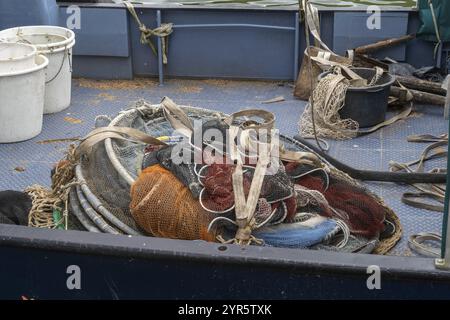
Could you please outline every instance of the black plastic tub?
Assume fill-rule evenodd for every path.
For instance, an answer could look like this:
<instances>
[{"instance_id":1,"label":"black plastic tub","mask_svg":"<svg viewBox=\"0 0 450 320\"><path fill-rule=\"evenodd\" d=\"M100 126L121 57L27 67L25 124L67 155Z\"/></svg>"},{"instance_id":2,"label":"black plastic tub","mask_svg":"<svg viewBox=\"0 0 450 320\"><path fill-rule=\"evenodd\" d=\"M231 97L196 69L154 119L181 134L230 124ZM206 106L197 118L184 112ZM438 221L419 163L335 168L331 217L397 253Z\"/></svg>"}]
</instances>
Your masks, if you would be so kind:
<instances>
[{"instance_id":1,"label":"black plastic tub","mask_svg":"<svg viewBox=\"0 0 450 320\"><path fill-rule=\"evenodd\" d=\"M358 122L359 126L363 128L373 126L385 121L389 95L391 86L396 78L388 73L384 73L377 82L376 85L369 87L349 87L347 93L344 107L339 112L341 118L346 119L350 118ZM374 76L376 72L375 69L365 68L350 68L356 73L365 79L371 80ZM330 73L326 72L319 75L319 80Z\"/></svg>"}]
</instances>

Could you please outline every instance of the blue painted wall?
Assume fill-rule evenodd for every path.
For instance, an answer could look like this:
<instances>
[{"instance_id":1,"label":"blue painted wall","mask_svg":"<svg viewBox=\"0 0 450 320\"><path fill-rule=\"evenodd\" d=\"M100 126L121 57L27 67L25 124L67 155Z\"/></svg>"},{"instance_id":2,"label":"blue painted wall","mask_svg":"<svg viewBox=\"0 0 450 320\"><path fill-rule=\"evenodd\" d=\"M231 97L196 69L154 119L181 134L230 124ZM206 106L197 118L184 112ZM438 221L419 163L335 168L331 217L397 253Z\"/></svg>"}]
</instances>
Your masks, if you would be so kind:
<instances>
[{"instance_id":1,"label":"blue painted wall","mask_svg":"<svg viewBox=\"0 0 450 320\"><path fill-rule=\"evenodd\" d=\"M55 0L0 0L0 30L17 26L38 25L54 25L58 24L58 7Z\"/></svg>"},{"instance_id":2,"label":"blue painted wall","mask_svg":"<svg viewBox=\"0 0 450 320\"><path fill-rule=\"evenodd\" d=\"M369 29L367 26L367 21L371 14L364 12L336 12L334 15L333 45L332 48L336 54L344 55L348 49L352 49L364 45L387 39L400 37L407 34L408 22L408 12L383 12L380 16L380 28ZM398 61L404 61L406 57L406 45L400 45L398 46L376 52L375 56L382 59L386 57L392 58Z\"/></svg>"},{"instance_id":3,"label":"blue painted wall","mask_svg":"<svg viewBox=\"0 0 450 320\"><path fill-rule=\"evenodd\" d=\"M294 72L294 31L247 28L229 28L203 28L175 29L169 40L168 65L164 67L165 76L178 77L272 79L283 80L292 80ZM157 60L149 47L140 43L140 35L137 24L124 7L105 7L86 6L81 8L81 30L74 30L77 36L77 42L74 52L74 76L112 79L117 78L128 79L134 76L158 76ZM382 30L369 31L365 26L366 13L359 12L345 12L321 11L322 38L328 45L339 53L343 53L347 49L387 38L416 32L420 23L417 12L382 12ZM183 24L234 23L257 24L294 27L296 11L284 10L212 9L166 9L162 8L162 22L171 22L177 25ZM22 0L18 1L0 0L0 28L22 25L43 24L58 24L65 27L69 15L64 7L58 8L54 0ZM390 50L380 52L379 57L389 56L400 61L406 61L418 67L433 64L433 44L418 39ZM136 8L143 23L150 28L156 28L156 8ZM300 44L298 60L300 65L305 47L305 35L301 25L299 38Z\"/></svg>"},{"instance_id":4,"label":"blue painted wall","mask_svg":"<svg viewBox=\"0 0 450 320\"><path fill-rule=\"evenodd\" d=\"M80 29L74 29L76 36L76 45L74 48L73 69L75 77L82 77L100 79L129 79L133 78L133 70L131 52L131 45L129 27L129 17L125 8L92 8L82 7L80 14ZM61 7L59 11L59 24L66 28L68 18L74 13L68 12L66 7ZM136 50L142 50L139 44L136 44Z\"/></svg>"},{"instance_id":5,"label":"blue painted wall","mask_svg":"<svg viewBox=\"0 0 450 320\"><path fill-rule=\"evenodd\" d=\"M169 39L168 64L165 68L165 73L169 76L237 78L280 79L291 79L293 75L294 51L294 31L251 28L228 27L220 28L198 28L176 29ZM237 23L271 25L289 27L295 27L295 16L292 12L254 11L246 11L174 10L168 10L162 12L162 22L170 22L176 25L197 24L232 24ZM139 40L140 35L136 24L132 19L130 30L133 49L133 56L134 74L139 75L157 75L157 61L150 48L141 46ZM150 10L144 12L141 18L144 23L150 27L155 27L156 11Z\"/></svg>"}]
</instances>

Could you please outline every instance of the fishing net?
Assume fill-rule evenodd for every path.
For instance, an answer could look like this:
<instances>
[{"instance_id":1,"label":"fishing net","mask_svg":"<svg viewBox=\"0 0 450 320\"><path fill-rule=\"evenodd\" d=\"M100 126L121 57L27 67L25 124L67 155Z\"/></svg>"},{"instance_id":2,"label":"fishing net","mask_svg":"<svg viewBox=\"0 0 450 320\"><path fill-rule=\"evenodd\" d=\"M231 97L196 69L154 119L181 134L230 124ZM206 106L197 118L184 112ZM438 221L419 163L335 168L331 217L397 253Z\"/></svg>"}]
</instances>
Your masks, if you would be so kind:
<instances>
[{"instance_id":1,"label":"fishing net","mask_svg":"<svg viewBox=\"0 0 450 320\"><path fill-rule=\"evenodd\" d=\"M69 207L71 220L76 221L73 225L76 229L82 229L94 232L102 232L116 234L145 235L149 233L137 224L130 211L130 188L141 172L142 165L148 146L133 141L116 139L107 139L94 145L87 153L83 154L76 169L76 179L79 185L73 187L69 194L70 203ZM160 105L151 105L142 100L134 103L126 110L120 113L112 120L105 116L99 116L96 120L96 127L125 127L134 128L153 136L159 137L170 136L173 132L173 128L165 118ZM185 107L186 111L193 120L210 119L219 115L216 113L197 108Z\"/></svg>"},{"instance_id":2,"label":"fishing net","mask_svg":"<svg viewBox=\"0 0 450 320\"><path fill-rule=\"evenodd\" d=\"M359 128L359 123L351 119L340 119L339 111L344 107L347 89L350 85L350 81L340 74L331 73L320 80L313 92L309 102L306 107L300 119L300 134L303 136L312 136L317 135L317 137L338 139L339 140L352 138L356 136Z\"/></svg>"},{"instance_id":3,"label":"fishing net","mask_svg":"<svg viewBox=\"0 0 450 320\"><path fill-rule=\"evenodd\" d=\"M320 76L320 79L312 94L299 122L300 135L304 137L309 137L330 138L338 140L350 139L355 137L362 132L359 130L360 126L366 125L360 115L352 111L352 106L345 103L353 104L355 95L356 88L366 91L378 92L374 86L382 86L393 82L393 78L378 67L374 69L356 68L351 69L343 65L340 66L335 66L328 72ZM408 116L410 111L405 110L386 121L380 120L377 125L365 130L366 134L377 130L380 128L393 123ZM352 91L352 97L347 97L347 93L350 87Z\"/></svg>"},{"instance_id":4,"label":"fishing net","mask_svg":"<svg viewBox=\"0 0 450 320\"><path fill-rule=\"evenodd\" d=\"M171 172L158 165L154 165L144 170L131 188L132 200L130 206L132 214L138 224L151 234L158 237L189 240L199 240L214 241L216 237L214 231L208 232L209 225L215 216L203 210L198 201L194 199L188 188L186 188Z\"/></svg>"},{"instance_id":5,"label":"fishing net","mask_svg":"<svg viewBox=\"0 0 450 320\"><path fill-rule=\"evenodd\" d=\"M200 163L177 165L171 162L171 153L180 140L164 113L161 105L150 105L142 100L110 121L102 116L96 126L123 127L133 128L166 142L165 146L140 143L126 139L109 138L96 144L82 156L76 170L77 185L70 190L70 218L76 220L76 226L94 232L104 232L116 234L142 234L179 239L214 241L216 239L227 240L236 233L233 188L231 177L235 164L210 164ZM335 169L324 159L317 155L321 163L318 167L303 165L293 167L287 162L283 162L277 174L265 177L255 211L255 237L259 237L267 245L331 250L341 252L371 252L384 253L394 246L401 234L401 227L394 213L378 198L349 177ZM225 115L210 110L187 107L181 107L190 120L205 123L222 119ZM309 148L295 140L280 135L283 151L310 152ZM243 171L244 193L248 192L250 183L254 178L255 166L245 165ZM294 240L296 227L308 229L306 238ZM394 225L393 232L381 237L387 224ZM280 232L275 236L263 228L278 228ZM318 224L317 215L325 219ZM224 156L218 152L217 157Z\"/></svg>"},{"instance_id":6,"label":"fishing net","mask_svg":"<svg viewBox=\"0 0 450 320\"><path fill-rule=\"evenodd\" d=\"M264 240L266 245L275 247L296 248L308 248L333 238L339 231L339 227L336 221L331 219L327 219L319 215L303 215L302 221L298 221L291 223L285 223L281 225L273 226L268 226L255 231L255 236Z\"/></svg>"}]
</instances>

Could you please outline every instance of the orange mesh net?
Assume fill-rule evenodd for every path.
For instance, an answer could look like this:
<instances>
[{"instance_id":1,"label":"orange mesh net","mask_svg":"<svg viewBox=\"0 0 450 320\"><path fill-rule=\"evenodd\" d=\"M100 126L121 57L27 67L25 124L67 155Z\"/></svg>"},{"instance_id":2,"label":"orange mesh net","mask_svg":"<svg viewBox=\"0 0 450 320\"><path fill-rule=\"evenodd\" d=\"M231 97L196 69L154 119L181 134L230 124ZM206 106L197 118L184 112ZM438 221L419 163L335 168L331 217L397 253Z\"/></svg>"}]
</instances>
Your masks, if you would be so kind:
<instances>
[{"instance_id":1,"label":"orange mesh net","mask_svg":"<svg viewBox=\"0 0 450 320\"><path fill-rule=\"evenodd\" d=\"M131 188L131 202L130 206L131 212L138 225L147 232L157 237L188 240L196 240L215 241L217 233L215 229L208 233L208 226L215 216L200 207L199 201L194 199L189 189L182 184L171 172L158 165L154 165L144 170Z\"/></svg>"}]
</instances>

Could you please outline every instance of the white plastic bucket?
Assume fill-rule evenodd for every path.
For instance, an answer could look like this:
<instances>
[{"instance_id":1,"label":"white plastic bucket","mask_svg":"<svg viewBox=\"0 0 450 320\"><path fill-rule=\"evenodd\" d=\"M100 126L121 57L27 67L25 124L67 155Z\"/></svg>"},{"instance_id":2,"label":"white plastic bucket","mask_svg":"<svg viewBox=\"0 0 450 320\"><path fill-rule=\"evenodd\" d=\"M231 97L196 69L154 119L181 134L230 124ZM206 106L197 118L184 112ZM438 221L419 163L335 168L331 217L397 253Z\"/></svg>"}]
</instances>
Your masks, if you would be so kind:
<instances>
[{"instance_id":1,"label":"white plastic bucket","mask_svg":"<svg viewBox=\"0 0 450 320\"><path fill-rule=\"evenodd\" d=\"M35 45L39 51L43 50L47 50L50 48L54 48L63 47L68 45L75 41L75 34L72 30L56 26L24 26L22 27L18 27L7 29L0 31L0 41L15 42L27 43ZM55 36L59 36L56 39Z\"/></svg>"},{"instance_id":2,"label":"white plastic bucket","mask_svg":"<svg viewBox=\"0 0 450 320\"><path fill-rule=\"evenodd\" d=\"M46 87L44 113L47 114L59 112L70 106L71 100L72 78L72 49L75 44L75 41L65 47L54 49L41 52L46 55L49 60L49 65L46 72Z\"/></svg>"},{"instance_id":3,"label":"white plastic bucket","mask_svg":"<svg viewBox=\"0 0 450 320\"><path fill-rule=\"evenodd\" d=\"M36 58L37 50L34 46L25 44L14 43L4 42L6 43L0 42L0 73L6 73L29 69L36 66L35 60Z\"/></svg>"},{"instance_id":4,"label":"white plastic bucket","mask_svg":"<svg viewBox=\"0 0 450 320\"><path fill-rule=\"evenodd\" d=\"M38 53L45 54L49 60L49 65L47 69L44 113L47 114L59 112L70 106L71 100L72 64L72 49L75 44L75 35L73 31L65 28L54 26L28 26L24 27L18 27L0 31L0 38L10 42L13 41L22 43L25 42L36 46Z\"/></svg>"},{"instance_id":5,"label":"white plastic bucket","mask_svg":"<svg viewBox=\"0 0 450 320\"><path fill-rule=\"evenodd\" d=\"M0 143L9 143L22 141L30 139L38 135L42 131L44 102L45 92L45 69L48 65L49 61L43 54L36 56L36 66L32 68L16 72L0 73Z\"/></svg>"}]
</instances>

